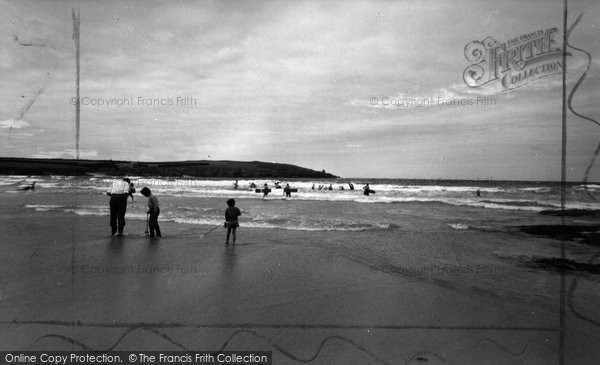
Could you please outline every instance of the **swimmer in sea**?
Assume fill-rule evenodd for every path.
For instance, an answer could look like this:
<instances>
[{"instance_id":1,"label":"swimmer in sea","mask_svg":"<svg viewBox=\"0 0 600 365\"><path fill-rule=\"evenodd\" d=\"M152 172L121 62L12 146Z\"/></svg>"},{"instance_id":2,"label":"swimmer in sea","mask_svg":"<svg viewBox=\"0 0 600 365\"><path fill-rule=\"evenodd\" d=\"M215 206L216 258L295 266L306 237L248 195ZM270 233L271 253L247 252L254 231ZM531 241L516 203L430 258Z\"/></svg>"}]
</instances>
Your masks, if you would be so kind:
<instances>
[{"instance_id":1,"label":"swimmer in sea","mask_svg":"<svg viewBox=\"0 0 600 365\"><path fill-rule=\"evenodd\" d=\"M291 198L291 189L289 185L290 184L286 184L285 188L284 189L284 193L286 197L287 198Z\"/></svg>"},{"instance_id":2,"label":"swimmer in sea","mask_svg":"<svg viewBox=\"0 0 600 365\"><path fill-rule=\"evenodd\" d=\"M32 182L32 184L28 186L20 187L18 190L24 191L35 190L35 186L36 182L34 182L36 181Z\"/></svg>"}]
</instances>

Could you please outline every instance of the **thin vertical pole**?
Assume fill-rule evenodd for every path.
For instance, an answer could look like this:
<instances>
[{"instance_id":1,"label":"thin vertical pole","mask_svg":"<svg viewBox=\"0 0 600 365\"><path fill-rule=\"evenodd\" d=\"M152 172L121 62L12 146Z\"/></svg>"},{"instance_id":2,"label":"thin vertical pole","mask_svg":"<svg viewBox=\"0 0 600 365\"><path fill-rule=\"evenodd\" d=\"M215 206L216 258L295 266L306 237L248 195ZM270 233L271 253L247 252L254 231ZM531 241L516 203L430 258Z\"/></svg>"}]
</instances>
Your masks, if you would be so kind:
<instances>
[{"instance_id":1,"label":"thin vertical pole","mask_svg":"<svg viewBox=\"0 0 600 365\"><path fill-rule=\"evenodd\" d=\"M77 14L73 8L72 12L73 22L73 39L75 43L75 47L76 75L76 84L75 88L76 92L75 108L76 136L76 159L80 158L79 144L80 138L80 15L78 9Z\"/></svg>"}]
</instances>

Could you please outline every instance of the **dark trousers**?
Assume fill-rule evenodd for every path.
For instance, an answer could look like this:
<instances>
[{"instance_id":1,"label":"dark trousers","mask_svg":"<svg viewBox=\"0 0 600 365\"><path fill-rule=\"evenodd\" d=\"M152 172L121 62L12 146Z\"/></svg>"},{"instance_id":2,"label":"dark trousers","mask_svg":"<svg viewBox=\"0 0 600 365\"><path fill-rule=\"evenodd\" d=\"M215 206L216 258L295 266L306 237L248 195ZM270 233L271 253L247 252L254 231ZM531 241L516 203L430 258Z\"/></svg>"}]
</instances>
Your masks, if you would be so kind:
<instances>
[{"instance_id":1,"label":"dark trousers","mask_svg":"<svg viewBox=\"0 0 600 365\"><path fill-rule=\"evenodd\" d=\"M110 199L110 224L113 236L116 233L122 234L125 224L125 216L127 205L127 194L113 194Z\"/></svg>"},{"instance_id":2,"label":"dark trousers","mask_svg":"<svg viewBox=\"0 0 600 365\"><path fill-rule=\"evenodd\" d=\"M158 224L158 217L160 213L160 210L156 210L154 213L150 213L149 217L149 221L150 237L154 237L156 233L156 236L161 237L161 233L160 228Z\"/></svg>"}]
</instances>

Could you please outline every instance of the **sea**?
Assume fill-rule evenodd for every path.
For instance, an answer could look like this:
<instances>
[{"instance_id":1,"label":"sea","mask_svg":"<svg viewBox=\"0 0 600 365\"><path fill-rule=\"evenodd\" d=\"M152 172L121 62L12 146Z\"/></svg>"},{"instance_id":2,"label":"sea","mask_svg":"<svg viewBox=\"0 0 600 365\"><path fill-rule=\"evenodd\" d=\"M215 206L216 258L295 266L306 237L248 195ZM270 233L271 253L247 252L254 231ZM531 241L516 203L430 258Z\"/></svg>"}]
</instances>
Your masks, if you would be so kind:
<instances>
[{"instance_id":1,"label":"sea","mask_svg":"<svg viewBox=\"0 0 600 365\"><path fill-rule=\"evenodd\" d=\"M142 187L148 186L161 203L160 221L201 225L222 225L227 199L234 198L242 212L241 223L243 227L312 231L368 231L402 229L450 229L454 230L489 229L512 222L537 223L545 218L540 212L561 209L561 184L557 182L473 181L409 180L381 179L296 179L284 180L262 179L240 179L234 189L234 179L177 178L165 177L135 177L130 177L137 190L133 200L129 199L127 219L146 220L147 199L138 193ZM28 199L21 209L39 212L59 212L85 216L109 216L107 191L115 177L97 175L75 176L44 176L2 175L0 179L0 194L36 194L37 199ZM565 209L600 210L600 184L568 183L565 192ZM252 182L260 188L267 184L272 190L265 199L251 187ZM275 183L297 189L290 198L286 198L282 189L275 189ZM367 182L375 193L368 196L363 194L363 187ZM18 189L35 181L35 190L26 192ZM351 191L349 183L355 186Z\"/></svg>"}]
</instances>

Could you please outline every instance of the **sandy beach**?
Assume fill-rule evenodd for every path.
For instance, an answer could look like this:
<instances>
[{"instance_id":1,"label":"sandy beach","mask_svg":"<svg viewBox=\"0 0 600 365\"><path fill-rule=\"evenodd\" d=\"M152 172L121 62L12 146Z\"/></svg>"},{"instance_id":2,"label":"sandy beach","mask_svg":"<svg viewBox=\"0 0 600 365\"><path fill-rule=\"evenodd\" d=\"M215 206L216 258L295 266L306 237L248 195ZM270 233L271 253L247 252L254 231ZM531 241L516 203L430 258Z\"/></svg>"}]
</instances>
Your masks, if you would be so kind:
<instances>
[{"instance_id":1,"label":"sandy beach","mask_svg":"<svg viewBox=\"0 0 600 365\"><path fill-rule=\"evenodd\" d=\"M109 237L108 217L31 210L25 207L45 199L42 192L30 194L4 194L0 202L2 210L2 285L0 341L4 350L221 350L273 351L273 364L315 363L320 364L556 364L559 346L560 278L558 269L525 265L519 256L550 256L560 248L560 240L521 233L433 228L393 229L377 231L314 231L252 228L241 226L237 245L225 247L222 227L202 237L213 226L160 222L165 237L152 240L144 236L144 220L129 219L122 238ZM600 356L598 326L573 314L567 307L566 364L595 364ZM597 277L584 274L568 301L576 312L597 321ZM573 256L587 254L592 248L570 240L566 245ZM60 199L71 205L81 204L88 196L63 194ZM567 284L571 283L578 273L567 273ZM405 208L418 215L418 210L410 205Z\"/></svg>"}]
</instances>

